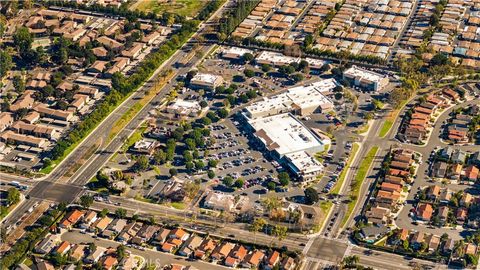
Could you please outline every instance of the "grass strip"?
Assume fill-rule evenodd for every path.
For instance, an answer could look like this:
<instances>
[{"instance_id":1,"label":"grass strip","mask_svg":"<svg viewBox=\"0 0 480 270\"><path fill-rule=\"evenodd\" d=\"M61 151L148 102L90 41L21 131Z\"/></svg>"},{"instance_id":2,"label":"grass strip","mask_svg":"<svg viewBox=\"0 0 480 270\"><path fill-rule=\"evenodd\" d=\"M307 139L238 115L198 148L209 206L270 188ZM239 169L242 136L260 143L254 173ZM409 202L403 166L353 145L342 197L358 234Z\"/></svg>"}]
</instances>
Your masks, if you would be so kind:
<instances>
[{"instance_id":1,"label":"grass strip","mask_svg":"<svg viewBox=\"0 0 480 270\"><path fill-rule=\"evenodd\" d=\"M354 143L352 147L352 149L346 165L340 174L335 186L331 191L330 193L333 194L337 194L340 192L340 188L341 188L345 180L347 171L347 168L349 168L354 157L358 151L359 147L360 146L356 143Z\"/></svg>"},{"instance_id":2,"label":"grass strip","mask_svg":"<svg viewBox=\"0 0 480 270\"><path fill-rule=\"evenodd\" d=\"M347 206L347 212L342 220L341 227L343 227L346 223L350 217L354 209L358 199L361 187L364 181L376 155L378 151L379 147L374 145L368 152L365 157L362 161L351 185L350 196L350 200Z\"/></svg>"}]
</instances>

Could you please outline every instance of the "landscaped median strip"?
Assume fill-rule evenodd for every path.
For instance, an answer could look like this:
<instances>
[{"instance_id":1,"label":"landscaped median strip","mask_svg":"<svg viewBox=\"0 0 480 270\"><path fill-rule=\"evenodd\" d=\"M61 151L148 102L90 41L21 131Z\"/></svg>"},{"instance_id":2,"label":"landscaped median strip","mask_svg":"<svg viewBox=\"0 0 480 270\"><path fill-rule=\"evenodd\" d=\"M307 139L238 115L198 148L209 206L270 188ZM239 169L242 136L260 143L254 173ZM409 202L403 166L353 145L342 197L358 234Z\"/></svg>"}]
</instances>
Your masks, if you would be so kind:
<instances>
[{"instance_id":1,"label":"landscaped median strip","mask_svg":"<svg viewBox=\"0 0 480 270\"><path fill-rule=\"evenodd\" d=\"M351 190L349 196L350 196L350 200L347 206L347 212L342 220L341 227L343 227L349 219L354 209L358 199L362 184L366 177L369 170L373 163L373 161L378 151L379 147L374 145L368 152L360 164L356 174L351 185Z\"/></svg>"},{"instance_id":2,"label":"landscaped median strip","mask_svg":"<svg viewBox=\"0 0 480 270\"><path fill-rule=\"evenodd\" d=\"M334 194L338 194L340 191L341 187L342 187L345 180L348 169L353 161L357 152L359 149L359 145L358 143L354 143L352 147L352 149L346 165L340 174L340 175L334 189L329 193Z\"/></svg>"}]
</instances>

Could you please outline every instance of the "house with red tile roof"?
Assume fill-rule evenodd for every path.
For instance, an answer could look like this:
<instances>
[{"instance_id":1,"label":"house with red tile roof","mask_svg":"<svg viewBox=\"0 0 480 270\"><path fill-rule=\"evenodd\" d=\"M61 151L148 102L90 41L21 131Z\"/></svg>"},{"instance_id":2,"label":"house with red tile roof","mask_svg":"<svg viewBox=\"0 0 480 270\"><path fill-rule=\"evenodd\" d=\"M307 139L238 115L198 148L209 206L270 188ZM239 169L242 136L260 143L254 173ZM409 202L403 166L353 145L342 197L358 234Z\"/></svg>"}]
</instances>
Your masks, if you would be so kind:
<instances>
[{"instance_id":1,"label":"house with red tile roof","mask_svg":"<svg viewBox=\"0 0 480 270\"><path fill-rule=\"evenodd\" d=\"M430 221L432 217L433 213L433 208L431 204L427 203L420 203L417 207L417 218L424 221Z\"/></svg>"},{"instance_id":2,"label":"house with red tile roof","mask_svg":"<svg viewBox=\"0 0 480 270\"><path fill-rule=\"evenodd\" d=\"M278 251L274 251L270 253L268 257L266 257L265 261L265 265L264 269L268 270L272 270L275 266L276 265L280 262L280 254Z\"/></svg>"},{"instance_id":3,"label":"house with red tile roof","mask_svg":"<svg viewBox=\"0 0 480 270\"><path fill-rule=\"evenodd\" d=\"M265 256L265 255L262 251L258 250L255 250L248 254L247 255L242 263L242 266L248 268L255 268L259 267L260 263Z\"/></svg>"}]
</instances>

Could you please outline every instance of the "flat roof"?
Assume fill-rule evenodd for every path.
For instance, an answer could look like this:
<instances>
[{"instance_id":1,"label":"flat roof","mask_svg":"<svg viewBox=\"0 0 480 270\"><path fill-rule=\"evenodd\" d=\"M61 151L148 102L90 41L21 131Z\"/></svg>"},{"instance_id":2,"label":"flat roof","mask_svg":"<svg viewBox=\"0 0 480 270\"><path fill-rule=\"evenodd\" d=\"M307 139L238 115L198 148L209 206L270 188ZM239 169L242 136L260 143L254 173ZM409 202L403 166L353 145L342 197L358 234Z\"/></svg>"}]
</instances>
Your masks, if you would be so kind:
<instances>
[{"instance_id":1,"label":"flat roof","mask_svg":"<svg viewBox=\"0 0 480 270\"><path fill-rule=\"evenodd\" d=\"M324 166L317 160L304 151L300 151L300 152L291 153L284 156L290 161L290 163L298 169L300 173L309 173L323 170Z\"/></svg>"},{"instance_id":2,"label":"flat roof","mask_svg":"<svg viewBox=\"0 0 480 270\"><path fill-rule=\"evenodd\" d=\"M245 109L253 115L260 112L265 112L274 110L281 111L287 111L291 109L293 104L294 104L301 108L307 108L313 106L321 106L327 104L332 104L331 100L326 97L323 93L331 90L339 84L333 79L327 79L309 85L290 88L287 92L269 98L265 98L262 100L254 103Z\"/></svg>"},{"instance_id":3,"label":"flat roof","mask_svg":"<svg viewBox=\"0 0 480 270\"><path fill-rule=\"evenodd\" d=\"M380 74L369 70L358 67L354 65L353 66L345 71L344 70L344 74L349 76L356 77L360 77L362 81L363 80L367 80L373 82L378 82L384 78L387 76L385 76Z\"/></svg>"},{"instance_id":4,"label":"flat roof","mask_svg":"<svg viewBox=\"0 0 480 270\"><path fill-rule=\"evenodd\" d=\"M272 116L270 116L249 121L250 125L257 131L257 135L268 147L268 143L272 143L273 150L277 151L281 156L289 153L308 150L317 147L321 147L323 144L314 134L292 115L287 113Z\"/></svg>"},{"instance_id":5,"label":"flat roof","mask_svg":"<svg viewBox=\"0 0 480 270\"><path fill-rule=\"evenodd\" d=\"M197 73L192 79L191 81L194 82L202 82L206 83L213 84L217 81L216 80L220 78L221 77L216 75L204 73Z\"/></svg>"}]
</instances>

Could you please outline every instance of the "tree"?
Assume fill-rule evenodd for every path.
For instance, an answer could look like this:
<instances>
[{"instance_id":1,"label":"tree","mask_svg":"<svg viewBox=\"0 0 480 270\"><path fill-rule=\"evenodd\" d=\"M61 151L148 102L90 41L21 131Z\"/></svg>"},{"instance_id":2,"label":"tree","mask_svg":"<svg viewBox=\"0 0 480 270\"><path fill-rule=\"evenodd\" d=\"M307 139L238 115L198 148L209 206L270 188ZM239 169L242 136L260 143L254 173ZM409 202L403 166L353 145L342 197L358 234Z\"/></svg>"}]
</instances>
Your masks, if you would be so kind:
<instances>
[{"instance_id":1,"label":"tree","mask_svg":"<svg viewBox=\"0 0 480 270\"><path fill-rule=\"evenodd\" d=\"M104 217L108 214L109 210L108 212L108 209L101 209L103 210L99 213L99 217L103 218Z\"/></svg>"},{"instance_id":2,"label":"tree","mask_svg":"<svg viewBox=\"0 0 480 270\"><path fill-rule=\"evenodd\" d=\"M0 53L0 78L3 78L12 67L13 65L12 58L10 54L5 50L1 50Z\"/></svg>"},{"instance_id":3,"label":"tree","mask_svg":"<svg viewBox=\"0 0 480 270\"><path fill-rule=\"evenodd\" d=\"M165 152L161 149L156 149L154 153L153 154L153 160L154 164L159 165L164 164L166 161L166 156Z\"/></svg>"},{"instance_id":4,"label":"tree","mask_svg":"<svg viewBox=\"0 0 480 270\"><path fill-rule=\"evenodd\" d=\"M209 170L207 174L210 179L213 179L215 176L215 174L213 170Z\"/></svg>"},{"instance_id":5,"label":"tree","mask_svg":"<svg viewBox=\"0 0 480 270\"><path fill-rule=\"evenodd\" d=\"M204 162L201 160L197 160L195 163L195 168L198 170L200 170L204 168L205 166Z\"/></svg>"},{"instance_id":6,"label":"tree","mask_svg":"<svg viewBox=\"0 0 480 270\"><path fill-rule=\"evenodd\" d=\"M290 176L286 172L283 172L279 173L278 177L279 181L282 186L287 186L289 184L290 180Z\"/></svg>"},{"instance_id":7,"label":"tree","mask_svg":"<svg viewBox=\"0 0 480 270\"><path fill-rule=\"evenodd\" d=\"M149 167L149 162L147 157L143 155L139 156L138 156L136 161L134 165L133 166L133 170L136 172L144 171L148 169Z\"/></svg>"},{"instance_id":8,"label":"tree","mask_svg":"<svg viewBox=\"0 0 480 270\"><path fill-rule=\"evenodd\" d=\"M267 64L262 64L261 66L261 70L264 72L269 72L271 70L271 66Z\"/></svg>"},{"instance_id":9,"label":"tree","mask_svg":"<svg viewBox=\"0 0 480 270\"><path fill-rule=\"evenodd\" d=\"M170 168L169 171L170 176L172 177L176 175L177 175L178 172L177 169L173 168Z\"/></svg>"},{"instance_id":10,"label":"tree","mask_svg":"<svg viewBox=\"0 0 480 270\"><path fill-rule=\"evenodd\" d=\"M264 226L268 223L262 218L255 218L252 224L249 229L254 232L257 232L263 230Z\"/></svg>"},{"instance_id":11,"label":"tree","mask_svg":"<svg viewBox=\"0 0 480 270\"><path fill-rule=\"evenodd\" d=\"M313 204L315 203L319 200L319 196L317 191L312 187L308 187L308 188L304 190L305 197L308 204Z\"/></svg>"},{"instance_id":12,"label":"tree","mask_svg":"<svg viewBox=\"0 0 480 270\"><path fill-rule=\"evenodd\" d=\"M311 46L313 44L314 40L313 36L311 34L307 34L304 39L303 46L307 48Z\"/></svg>"},{"instance_id":13,"label":"tree","mask_svg":"<svg viewBox=\"0 0 480 270\"><path fill-rule=\"evenodd\" d=\"M270 190L275 190L276 186L276 183L272 181L271 181L267 183L267 189Z\"/></svg>"},{"instance_id":14,"label":"tree","mask_svg":"<svg viewBox=\"0 0 480 270\"><path fill-rule=\"evenodd\" d=\"M226 118L228 116L228 112L225 108L221 108L221 109L217 111L217 113L218 117L222 118Z\"/></svg>"},{"instance_id":15,"label":"tree","mask_svg":"<svg viewBox=\"0 0 480 270\"><path fill-rule=\"evenodd\" d=\"M18 51L22 57L22 58L27 55L27 53L31 51L31 45L33 41L33 38L29 31L27 27L21 26L16 32L13 37L14 43L17 48Z\"/></svg>"},{"instance_id":16,"label":"tree","mask_svg":"<svg viewBox=\"0 0 480 270\"><path fill-rule=\"evenodd\" d=\"M228 187L232 187L233 183L234 183L234 179L230 176L225 176L222 181L223 184Z\"/></svg>"},{"instance_id":17,"label":"tree","mask_svg":"<svg viewBox=\"0 0 480 270\"><path fill-rule=\"evenodd\" d=\"M82 195L80 198L80 205L85 208L89 208L93 203L93 197L88 195Z\"/></svg>"},{"instance_id":18,"label":"tree","mask_svg":"<svg viewBox=\"0 0 480 270\"><path fill-rule=\"evenodd\" d=\"M244 180L241 178L240 178L236 180L234 185L236 188L240 188L243 187L244 183Z\"/></svg>"},{"instance_id":19,"label":"tree","mask_svg":"<svg viewBox=\"0 0 480 270\"><path fill-rule=\"evenodd\" d=\"M242 57L243 61L246 63L251 61L255 58L254 57L251 53L245 53Z\"/></svg>"},{"instance_id":20,"label":"tree","mask_svg":"<svg viewBox=\"0 0 480 270\"><path fill-rule=\"evenodd\" d=\"M255 76L255 72L253 70L249 69L245 69L244 71L244 75L249 78L253 77Z\"/></svg>"},{"instance_id":21,"label":"tree","mask_svg":"<svg viewBox=\"0 0 480 270\"><path fill-rule=\"evenodd\" d=\"M218 163L218 161L213 159L210 159L208 162L208 166L212 168L216 167Z\"/></svg>"},{"instance_id":22,"label":"tree","mask_svg":"<svg viewBox=\"0 0 480 270\"><path fill-rule=\"evenodd\" d=\"M291 78L293 81L297 83L303 80L304 78L304 76L300 73L296 73L292 75Z\"/></svg>"},{"instance_id":23,"label":"tree","mask_svg":"<svg viewBox=\"0 0 480 270\"><path fill-rule=\"evenodd\" d=\"M9 188L7 192L7 203L9 206L12 205L17 204L20 200L20 193L18 190L18 189L11 187L13 188Z\"/></svg>"},{"instance_id":24,"label":"tree","mask_svg":"<svg viewBox=\"0 0 480 270\"><path fill-rule=\"evenodd\" d=\"M265 209L269 212L279 209L282 203L280 198L275 196L271 197L268 197L262 200L261 203Z\"/></svg>"},{"instance_id":25,"label":"tree","mask_svg":"<svg viewBox=\"0 0 480 270\"><path fill-rule=\"evenodd\" d=\"M126 250L124 245L120 245L118 246L117 246L116 250L116 254L118 258L118 261L120 261L124 258L126 254Z\"/></svg>"},{"instance_id":26,"label":"tree","mask_svg":"<svg viewBox=\"0 0 480 270\"><path fill-rule=\"evenodd\" d=\"M190 181L186 183L185 183L183 188L184 188L186 196L191 199L193 199L200 189L200 184L194 181Z\"/></svg>"},{"instance_id":27,"label":"tree","mask_svg":"<svg viewBox=\"0 0 480 270\"><path fill-rule=\"evenodd\" d=\"M342 265L343 265L347 268L356 268L356 267L359 262L359 257L357 255L353 255L351 256L346 256L342 261Z\"/></svg>"},{"instance_id":28,"label":"tree","mask_svg":"<svg viewBox=\"0 0 480 270\"><path fill-rule=\"evenodd\" d=\"M126 209L122 208L119 208L115 210L115 214L117 218L121 219L126 217L127 212Z\"/></svg>"}]
</instances>

